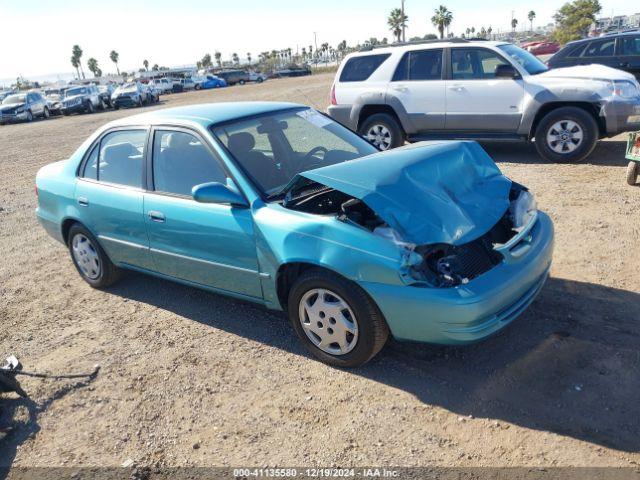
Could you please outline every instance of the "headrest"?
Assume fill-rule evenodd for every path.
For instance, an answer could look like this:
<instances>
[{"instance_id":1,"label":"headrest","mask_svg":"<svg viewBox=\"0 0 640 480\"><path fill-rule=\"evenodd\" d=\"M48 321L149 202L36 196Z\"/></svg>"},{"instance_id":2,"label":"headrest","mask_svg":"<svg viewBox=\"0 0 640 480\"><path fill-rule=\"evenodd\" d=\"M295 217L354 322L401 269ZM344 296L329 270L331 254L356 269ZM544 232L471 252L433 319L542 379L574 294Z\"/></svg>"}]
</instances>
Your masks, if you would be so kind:
<instances>
[{"instance_id":1,"label":"headrest","mask_svg":"<svg viewBox=\"0 0 640 480\"><path fill-rule=\"evenodd\" d=\"M174 132L169 135L167 143L167 147L171 149L175 148L179 149L180 148L189 148L192 137L188 134L183 133L179 132Z\"/></svg>"},{"instance_id":2,"label":"headrest","mask_svg":"<svg viewBox=\"0 0 640 480\"><path fill-rule=\"evenodd\" d=\"M235 155L241 155L247 153L253 149L255 145L255 141L254 136L247 132L240 132L230 135L228 141L228 149Z\"/></svg>"}]
</instances>

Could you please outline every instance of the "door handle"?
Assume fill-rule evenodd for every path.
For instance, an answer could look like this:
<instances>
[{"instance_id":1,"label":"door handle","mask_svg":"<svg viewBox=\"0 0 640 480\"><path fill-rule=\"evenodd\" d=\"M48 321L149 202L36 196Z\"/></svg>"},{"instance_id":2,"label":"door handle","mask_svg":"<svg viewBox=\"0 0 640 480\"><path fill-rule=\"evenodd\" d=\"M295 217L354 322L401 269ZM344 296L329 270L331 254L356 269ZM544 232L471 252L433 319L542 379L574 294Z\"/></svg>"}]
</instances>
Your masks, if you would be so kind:
<instances>
[{"instance_id":1,"label":"door handle","mask_svg":"<svg viewBox=\"0 0 640 480\"><path fill-rule=\"evenodd\" d=\"M460 92L465 90L463 86L458 85L454 85L449 87L449 90Z\"/></svg>"},{"instance_id":2,"label":"door handle","mask_svg":"<svg viewBox=\"0 0 640 480\"><path fill-rule=\"evenodd\" d=\"M409 88L404 85L395 85L391 88L394 90L400 92L407 92Z\"/></svg>"},{"instance_id":3,"label":"door handle","mask_svg":"<svg viewBox=\"0 0 640 480\"><path fill-rule=\"evenodd\" d=\"M88 199L85 197L78 197L77 199L77 203L81 206L87 207L89 204Z\"/></svg>"},{"instance_id":4,"label":"door handle","mask_svg":"<svg viewBox=\"0 0 640 480\"><path fill-rule=\"evenodd\" d=\"M162 212L156 211L149 211L148 214L150 220L156 222L161 223L165 222L165 216Z\"/></svg>"}]
</instances>

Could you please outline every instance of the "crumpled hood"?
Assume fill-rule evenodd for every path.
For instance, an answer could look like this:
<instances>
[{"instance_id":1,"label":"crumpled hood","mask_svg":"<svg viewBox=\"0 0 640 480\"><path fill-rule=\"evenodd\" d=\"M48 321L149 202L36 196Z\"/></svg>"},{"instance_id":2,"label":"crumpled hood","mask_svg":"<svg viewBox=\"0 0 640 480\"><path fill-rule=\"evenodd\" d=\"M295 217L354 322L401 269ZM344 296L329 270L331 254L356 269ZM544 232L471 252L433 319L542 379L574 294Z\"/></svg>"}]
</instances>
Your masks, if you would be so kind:
<instances>
[{"instance_id":1,"label":"crumpled hood","mask_svg":"<svg viewBox=\"0 0 640 480\"><path fill-rule=\"evenodd\" d=\"M455 245L467 243L488 232L502 217L508 208L511 183L478 143L466 141L444 142L423 142L385 152L377 153L357 159L300 173L305 178L333 188L361 200L407 241L417 244L446 243Z\"/></svg>"},{"instance_id":2,"label":"crumpled hood","mask_svg":"<svg viewBox=\"0 0 640 480\"><path fill-rule=\"evenodd\" d=\"M622 80L629 80L634 81L635 77L630 73L599 64L591 64L589 65L583 65L551 69L535 76L543 78L547 77L552 78L569 78L591 80L601 80L605 81Z\"/></svg>"},{"instance_id":3,"label":"crumpled hood","mask_svg":"<svg viewBox=\"0 0 640 480\"><path fill-rule=\"evenodd\" d=\"M11 111L18 108L26 106L25 105L25 103L17 103L15 104L6 104L0 105L0 111Z\"/></svg>"}]
</instances>

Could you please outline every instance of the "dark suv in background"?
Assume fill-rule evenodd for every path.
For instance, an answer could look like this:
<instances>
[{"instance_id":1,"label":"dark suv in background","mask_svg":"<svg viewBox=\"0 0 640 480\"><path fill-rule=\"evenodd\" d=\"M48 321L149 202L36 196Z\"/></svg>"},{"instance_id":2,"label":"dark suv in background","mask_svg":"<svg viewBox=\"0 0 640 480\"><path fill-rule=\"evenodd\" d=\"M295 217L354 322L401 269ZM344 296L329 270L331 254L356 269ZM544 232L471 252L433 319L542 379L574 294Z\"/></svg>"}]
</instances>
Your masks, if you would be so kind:
<instances>
[{"instance_id":1,"label":"dark suv in background","mask_svg":"<svg viewBox=\"0 0 640 480\"><path fill-rule=\"evenodd\" d=\"M247 71L241 70L227 70L225 71L220 71L215 74L226 81L227 85L231 85L238 84L243 85L251 80Z\"/></svg>"},{"instance_id":2,"label":"dark suv in background","mask_svg":"<svg viewBox=\"0 0 640 480\"><path fill-rule=\"evenodd\" d=\"M551 68L569 67L578 65L599 64L623 70L632 74L640 80L640 31L626 32L606 35L602 37L584 39L568 43L552 57L548 60L547 65Z\"/></svg>"}]
</instances>

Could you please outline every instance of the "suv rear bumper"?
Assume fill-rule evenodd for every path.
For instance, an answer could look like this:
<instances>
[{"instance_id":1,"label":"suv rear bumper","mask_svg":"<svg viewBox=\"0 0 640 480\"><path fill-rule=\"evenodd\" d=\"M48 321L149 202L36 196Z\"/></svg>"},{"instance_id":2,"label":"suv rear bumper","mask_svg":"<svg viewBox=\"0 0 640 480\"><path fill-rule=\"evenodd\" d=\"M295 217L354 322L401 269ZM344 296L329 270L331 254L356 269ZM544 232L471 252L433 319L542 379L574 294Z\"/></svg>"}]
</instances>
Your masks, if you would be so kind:
<instances>
[{"instance_id":1,"label":"suv rear bumper","mask_svg":"<svg viewBox=\"0 0 640 480\"><path fill-rule=\"evenodd\" d=\"M630 131L640 130L640 97L628 100L622 100L616 99L615 101L607 102L602 109L606 124L606 132L607 136L614 136L620 133Z\"/></svg>"},{"instance_id":2,"label":"suv rear bumper","mask_svg":"<svg viewBox=\"0 0 640 480\"><path fill-rule=\"evenodd\" d=\"M357 129L357 125L351 121L351 111L352 109L350 105L332 105L328 107L328 112L329 116L338 122L347 127L353 130Z\"/></svg>"}]
</instances>

